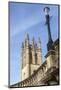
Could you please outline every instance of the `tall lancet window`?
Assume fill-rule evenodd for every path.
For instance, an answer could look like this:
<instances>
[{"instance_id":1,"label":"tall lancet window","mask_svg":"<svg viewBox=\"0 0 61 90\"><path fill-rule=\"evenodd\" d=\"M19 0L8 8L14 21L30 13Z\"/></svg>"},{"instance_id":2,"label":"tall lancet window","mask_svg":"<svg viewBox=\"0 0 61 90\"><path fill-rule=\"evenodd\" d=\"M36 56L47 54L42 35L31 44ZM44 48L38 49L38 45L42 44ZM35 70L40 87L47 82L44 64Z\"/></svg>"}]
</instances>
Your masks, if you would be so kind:
<instances>
[{"instance_id":1,"label":"tall lancet window","mask_svg":"<svg viewBox=\"0 0 61 90\"><path fill-rule=\"evenodd\" d=\"M37 53L35 53L35 64L37 64Z\"/></svg>"}]
</instances>

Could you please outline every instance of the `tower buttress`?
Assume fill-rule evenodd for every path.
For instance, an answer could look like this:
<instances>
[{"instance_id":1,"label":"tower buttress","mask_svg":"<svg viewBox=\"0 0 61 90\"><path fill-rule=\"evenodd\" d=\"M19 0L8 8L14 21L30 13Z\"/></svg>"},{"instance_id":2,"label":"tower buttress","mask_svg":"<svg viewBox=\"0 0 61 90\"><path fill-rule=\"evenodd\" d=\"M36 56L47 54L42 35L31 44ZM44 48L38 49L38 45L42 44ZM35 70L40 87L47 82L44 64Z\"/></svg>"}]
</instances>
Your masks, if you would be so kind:
<instances>
[{"instance_id":1,"label":"tower buttress","mask_svg":"<svg viewBox=\"0 0 61 90\"><path fill-rule=\"evenodd\" d=\"M22 69L22 80L27 79L25 78L29 77L29 71L30 73L29 66L30 59L29 56L29 35L27 33L25 38L24 45L24 49L22 61L24 66Z\"/></svg>"},{"instance_id":2,"label":"tower buttress","mask_svg":"<svg viewBox=\"0 0 61 90\"><path fill-rule=\"evenodd\" d=\"M21 46L22 52L21 51L22 58L22 69L24 66L24 43L22 41L22 48Z\"/></svg>"},{"instance_id":3,"label":"tower buttress","mask_svg":"<svg viewBox=\"0 0 61 90\"><path fill-rule=\"evenodd\" d=\"M35 64L35 41L33 36L32 43L32 63Z\"/></svg>"},{"instance_id":4,"label":"tower buttress","mask_svg":"<svg viewBox=\"0 0 61 90\"><path fill-rule=\"evenodd\" d=\"M28 65L30 61L29 60L29 56L30 58L29 53L29 36L27 32L26 37L26 62Z\"/></svg>"},{"instance_id":5,"label":"tower buttress","mask_svg":"<svg viewBox=\"0 0 61 90\"><path fill-rule=\"evenodd\" d=\"M24 45L22 41L22 48L21 46L22 52L21 51L22 59L22 69L24 65L23 63L24 63L23 57Z\"/></svg>"},{"instance_id":6,"label":"tower buttress","mask_svg":"<svg viewBox=\"0 0 61 90\"><path fill-rule=\"evenodd\" d=\"M42 62L42 57L41 46L41 41L39 36L38 43L37 55L38 61L37 59L37 64L40 64L41 66Z\"/></svg>"}]
</instances>

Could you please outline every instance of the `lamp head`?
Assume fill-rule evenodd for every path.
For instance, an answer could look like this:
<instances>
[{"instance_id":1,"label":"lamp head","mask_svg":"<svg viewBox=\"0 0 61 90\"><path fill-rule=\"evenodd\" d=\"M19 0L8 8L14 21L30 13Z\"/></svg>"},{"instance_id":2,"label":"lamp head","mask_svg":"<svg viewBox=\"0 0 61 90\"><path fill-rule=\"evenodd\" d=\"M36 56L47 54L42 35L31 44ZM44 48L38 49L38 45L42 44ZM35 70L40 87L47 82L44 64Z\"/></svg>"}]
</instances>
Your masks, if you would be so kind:
<instances>
[{"instance_id":1,"label":"lamp head","mask_svg":"<svg viewBox=\"0 0 61 90\"><path fill-rule=\"evenodd\" d=\"M45 7L44 9L45 15L49 15L50 8L49 7Z\"/></svg>"}]
</instances>

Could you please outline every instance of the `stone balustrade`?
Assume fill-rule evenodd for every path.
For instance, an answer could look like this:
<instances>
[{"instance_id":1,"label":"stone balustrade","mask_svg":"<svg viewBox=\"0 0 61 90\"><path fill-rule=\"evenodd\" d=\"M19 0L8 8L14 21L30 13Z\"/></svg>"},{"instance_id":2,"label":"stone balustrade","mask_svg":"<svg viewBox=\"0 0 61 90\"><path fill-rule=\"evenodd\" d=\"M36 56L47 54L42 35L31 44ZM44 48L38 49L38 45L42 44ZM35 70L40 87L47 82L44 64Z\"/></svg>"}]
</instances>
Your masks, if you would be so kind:
<instances>
[{"instance_id":1,"label":"stone balustrade","mask_svg":"<svg viewBox=\"0 0 61 90\"><path fill-rule=\"evenodd\" d=\"M55 50L49 52L48 55L51 54L51 55L50 55L51 57L49 58L48 60L45 60L45 62L32 75L24 80L16 84L12 85L11 87L27 87L27 86L38 86L39 85L40 86L40 85L47 85L47 83L46 83L47 81L50 80L52 76L54 76L55 75L57 79L56 81L59 81L58 78L60 76L58 74L59 65L58 65L59 63L58 62L59 62L59 55L58 55L58 51L56 53ZM52 57L51 61L52 60L52 65L49 68L47 64L51 64L49 62L46 61L50 61L50 58ZM55 57L53 58L53 57ZM53 74L55 74L53 75ZM52 54L51 53L52 53ZM52 55L52 56L51 56ZM47 58L46 58L47 59Z\"/></svg>"},{"instance_id":2,"label":"stone balustrade","mask_svg":"<svg viewBox=\"0 0 61 90\"><path fill-rule=\"evenodd\" d=\"M18 82L18 87L33 86L38 85L38 83L42 78L43 77L44 77L46 71L47 71L46 67L47 68L46 64L46 60L42 65L43 66L40 66L38 70L33 73L30 77L24 80L19 83Z\"/></svg>"},{"instance_id":3,"label":"stone balustrade","mask_svg":"<svg viewBox=\"0 0 61 90\"><path fill-rule=\"evenodd\" d=\"M48 78L48 75L51 75L51 74L48 74L54 71L53 70L55 70L55 67L53 67L50 69L47 68L47 64L46 61L38 68L38 70L35 71L30 77L16 84L17 87L38 86L38 85L44 85L44 83L41 83L44 82L45 79ZM15 87L15 84L14 87ZM49 76L50 77L50 76ZM47 80L48 80L48 79ZM46 84L45 84L46 85Z\"/></svg>"}]
</instances>

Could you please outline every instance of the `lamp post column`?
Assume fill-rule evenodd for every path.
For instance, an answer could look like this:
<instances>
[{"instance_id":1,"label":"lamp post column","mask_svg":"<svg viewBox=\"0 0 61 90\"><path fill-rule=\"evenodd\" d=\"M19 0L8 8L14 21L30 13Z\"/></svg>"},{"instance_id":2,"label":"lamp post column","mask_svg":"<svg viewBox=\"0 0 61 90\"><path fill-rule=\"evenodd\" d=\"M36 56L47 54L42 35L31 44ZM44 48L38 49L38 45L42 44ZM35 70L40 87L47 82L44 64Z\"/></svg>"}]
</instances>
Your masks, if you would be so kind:
<instances>
[{"instance_id":1,"label":"lamp post column","mask_svg":"<svg viewBox=\"0 0 61 90\"><path fill-rule=\"evenodd\" d=\"M46 19L46 23L48 31L48 38L47 49L48 51L54 49L53 42L50 29L50 18L49 14L50 8L46 7L44 9Z\"/></svg>"}]
</instances>

